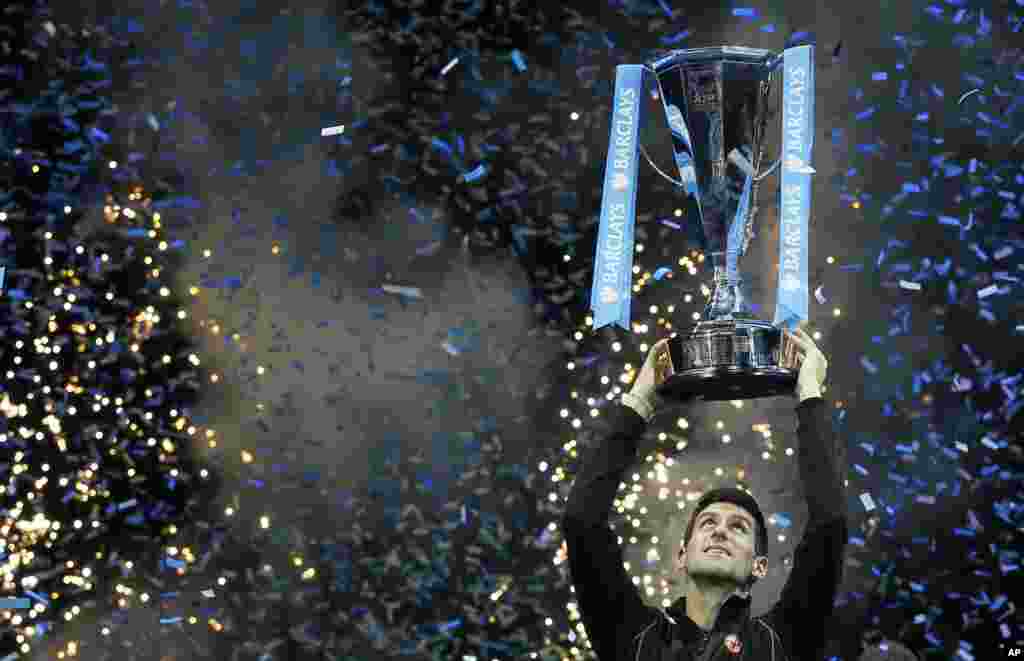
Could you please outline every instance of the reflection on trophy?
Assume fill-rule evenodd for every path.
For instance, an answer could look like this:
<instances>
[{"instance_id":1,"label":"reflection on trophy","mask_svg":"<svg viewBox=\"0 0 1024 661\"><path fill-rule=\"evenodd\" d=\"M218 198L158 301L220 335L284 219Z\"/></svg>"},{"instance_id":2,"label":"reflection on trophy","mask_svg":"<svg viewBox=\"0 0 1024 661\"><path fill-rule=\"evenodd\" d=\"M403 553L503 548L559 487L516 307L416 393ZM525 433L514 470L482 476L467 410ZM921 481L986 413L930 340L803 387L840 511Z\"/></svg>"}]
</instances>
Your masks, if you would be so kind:
<instances>
[{"instance_id":1,"label":"reflection on trophy","mask_svg":"<svg viewBox=\"0 0 1024 661\"><path fill-rule=\"evenodd\" d=\"M752 238L759 182L780 163L762 171L763 145L770 92L782 57L767 51L732 47L678 50L651 63L672 134L673 148L683 187L687 193L684 210L686 222L699 222L700 237L714 270L713 292L700 321L687 335L677 335L669 341L674 373L660 392L666 397L679 399L732 400L791 394L795 386L800 363L795 348L776 325L753 318L738 265ZM779 286L780 308L775 323L779 325L798 319L801 301L806 318L806 244L789 253L784 244L780 250ZM782 243L806 241L806 231L800 236L799 213L809 208L809 187L790 189L784 176L780 215ZM784 174L808 175L814 171L808 165L812 135L791 135L783 137L796 139L801 150L783 154ZM813 112L813 92L810 74L788 80L784 96L800 93L801 113ZM785 123L785 131L806 131L811 117ZM789 119L793 120L796 106L788 106ZM780 305L795 301L786 313ZM785 199L802 194L803 199Z\"/></svg>"}]
</instances>

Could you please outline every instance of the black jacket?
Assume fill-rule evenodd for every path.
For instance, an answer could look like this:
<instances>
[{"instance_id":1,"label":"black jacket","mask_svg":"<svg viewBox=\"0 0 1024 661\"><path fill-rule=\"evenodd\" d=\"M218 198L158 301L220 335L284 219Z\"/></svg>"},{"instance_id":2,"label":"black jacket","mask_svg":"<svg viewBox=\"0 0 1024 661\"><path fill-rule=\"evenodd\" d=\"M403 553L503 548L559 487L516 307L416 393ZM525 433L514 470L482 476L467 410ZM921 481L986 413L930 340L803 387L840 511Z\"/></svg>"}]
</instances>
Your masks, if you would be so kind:
<instances>
[{"instance_id":1,"label":"black jacket","mask_svg":"<svg viewBox=\"0 0 1024 661\"><path fill-rule=\"evenodd\" d=\"M616 403L610 412L611 434L590 452L573 485L562 522L576 600L592 646L601 661L822 661L825 644L825 624L831 615L839 582L848 532L843 479L846 456L837 439L823 398L809 398L797 406L799 470L809 511L809 521L794 554L793 566L779 600L771 610L760 617L750 617L750 598L730 597L722 606L712 631L705 634L686 614L684 596L664 610L647 606L624 569L622 552L608 524L617 489L625 473L637 459L637 444L647 426L643 419L629 407Z\"/></svg>"}]
</instances>

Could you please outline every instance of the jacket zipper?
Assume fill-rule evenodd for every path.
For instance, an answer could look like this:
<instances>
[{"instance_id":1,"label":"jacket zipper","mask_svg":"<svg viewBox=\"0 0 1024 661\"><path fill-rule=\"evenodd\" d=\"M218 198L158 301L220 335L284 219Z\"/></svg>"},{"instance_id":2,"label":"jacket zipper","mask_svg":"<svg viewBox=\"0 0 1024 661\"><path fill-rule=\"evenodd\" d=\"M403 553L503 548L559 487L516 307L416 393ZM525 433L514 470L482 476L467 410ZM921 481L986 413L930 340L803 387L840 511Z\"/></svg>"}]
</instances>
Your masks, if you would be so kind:
<instances>
[{"instance_id":1,"label":"jacket zipper","mask_svg":"<svg viewBox=\"0 0 1024 661\"><path fill-rule=\"evenodd\" d=\"M708 653L708 646L713 633L714 632L707 632L702 629L701 632L701 642L700 647L695 657L698 659L706 659L710 656Z\"/></svg>"},{"instance_id":2,"label":"jacket zipper","mask_svg":"<svg viewBox=\"0 0 1024 661\"><path fill-rule=\"evenodd\" d=\"M640 657L642 648L643 641L648 631L659 621L656 617L640 634L636 635L639 640L637 644L636 657L636 661L640 661ZM696 655L697 658L704 657L707 647L713 632L706 632L701 628L701 639L702 641L700 649ZM675 625L675 621L663 612L658 612Z\"/></svg>"}]
</instances>

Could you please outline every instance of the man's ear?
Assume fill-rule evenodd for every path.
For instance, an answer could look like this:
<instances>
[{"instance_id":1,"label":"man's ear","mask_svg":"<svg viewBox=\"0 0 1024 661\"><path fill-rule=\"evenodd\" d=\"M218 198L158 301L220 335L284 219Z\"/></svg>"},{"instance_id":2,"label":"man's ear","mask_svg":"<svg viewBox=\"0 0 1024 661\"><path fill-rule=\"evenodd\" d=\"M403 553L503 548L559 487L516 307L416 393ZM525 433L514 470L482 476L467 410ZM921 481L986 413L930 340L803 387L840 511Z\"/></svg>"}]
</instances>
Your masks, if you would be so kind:
<instances>
[{"instance_id":1,"label":"man's ear","mask_svg":"<svg viewBox=\"0 0 1024 661\"><path fill-rule=\"evenodd\" d=\"M767 556L757 556L754 561L752 570L752 574L758 578L763 578L767 575L768 569L768 560Z\"/></svg>"}]
</instances>

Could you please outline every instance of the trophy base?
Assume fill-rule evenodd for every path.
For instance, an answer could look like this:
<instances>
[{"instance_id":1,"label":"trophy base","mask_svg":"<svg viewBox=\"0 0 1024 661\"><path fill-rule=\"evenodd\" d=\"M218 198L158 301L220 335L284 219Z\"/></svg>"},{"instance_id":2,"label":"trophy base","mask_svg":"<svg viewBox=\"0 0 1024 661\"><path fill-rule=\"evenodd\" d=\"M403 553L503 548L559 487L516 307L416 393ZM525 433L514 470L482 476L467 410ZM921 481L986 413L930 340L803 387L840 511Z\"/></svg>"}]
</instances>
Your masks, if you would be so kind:
<instances>
[{"instance_id":1,"label":"trophy base","mask_svg":"<svg viewBox=\"0 0 1024 661\"><path fill-rule=\"evenodd\" d=\"M796 345L778 329L760 319L736 319L700 321L686 337L678 335L668 341L673 368L673 372L659 389L658 394L669 400L682 401L697 399L708 401L725 401L789 395L794 395L801 361Z\"/></svg>"}]
</instances>

